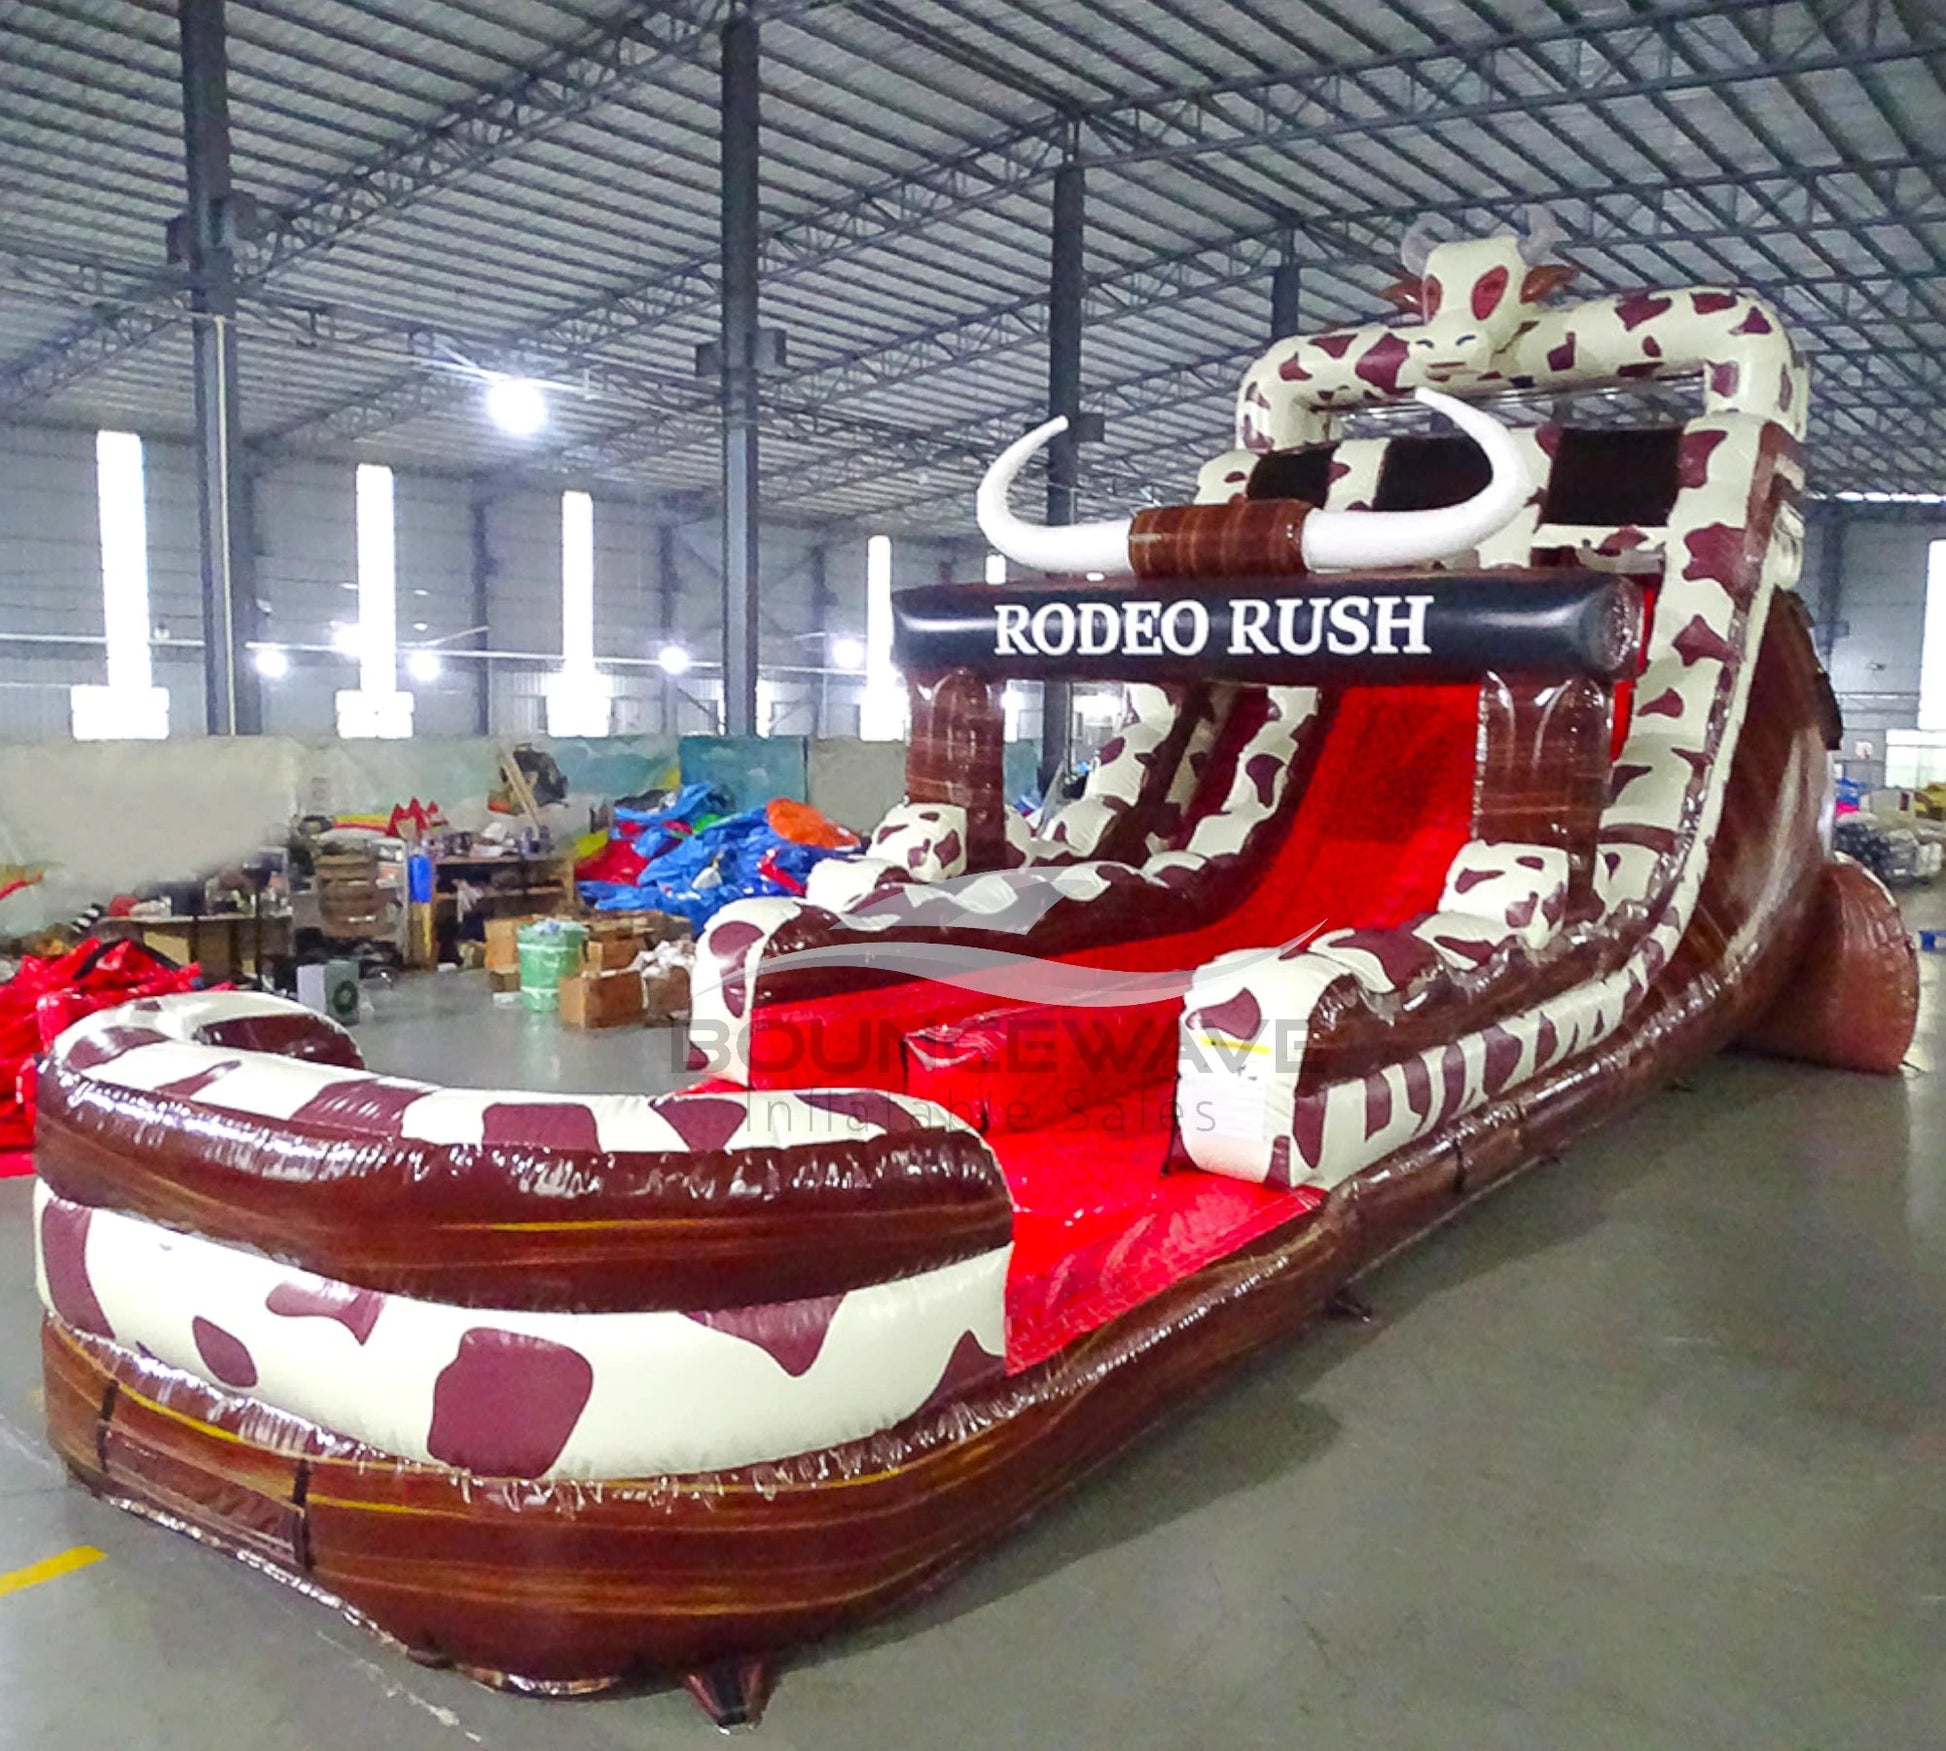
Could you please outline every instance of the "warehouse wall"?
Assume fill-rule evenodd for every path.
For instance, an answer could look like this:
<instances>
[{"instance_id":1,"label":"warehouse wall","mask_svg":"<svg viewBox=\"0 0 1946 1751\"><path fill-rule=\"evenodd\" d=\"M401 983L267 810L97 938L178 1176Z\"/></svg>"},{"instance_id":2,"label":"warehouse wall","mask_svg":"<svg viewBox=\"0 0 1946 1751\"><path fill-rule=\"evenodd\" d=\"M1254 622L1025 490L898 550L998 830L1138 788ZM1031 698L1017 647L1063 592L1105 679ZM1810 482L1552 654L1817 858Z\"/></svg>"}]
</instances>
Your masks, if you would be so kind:
<instances>
[{"instance_id":1,"label":"warehouse wall","mask_svg":"<svg viewBox=\"0 0 1946 1751\"><path fill-rule=\"evenodd\" d=\"M101 646L50 642L101 637L102 620L92 432L0 425L0 740L66 737L69 685L105 678ZM596 493L596 652L615 677L617 733L711 731L719 692L706 668L672 684L649 661L672 638L705 659L720 634L718 532L710 520L671 523L650 500ZM257 480L255 512L258 593L267 606L263 637L290 646L329 646L332 625L356 619L352 466L343 463L280 463ZM816 553L823 546L830 633L863 636L865 535L833 541L812 530L768 528L762 548L761 659L776 692L778 733L855 734L857 683L788 674L827 661L819 626ZM491 665L492 733L531 734L543 728L542 683L560 649L560 499L556 490L500 490L485 497L489 647L526 655ZM202 733L200 618L193 456L187 444L156 439L145 443L156 684L170 688L172 733ZM396 480L400 650L465 633L474 624L474 484L399 470ZM266 730L287 736L331 735L336 690L356 684L355 663L323 649L293 651L290 675L264 685ZM400 681L416 695L415 726L422 735L467 735L476 729L476 664L456 657L436 683ZM894 587L937 581L957 551L943 543L894 542Z\"/></svg>"},{"instance_id":2,"label":"warehouse wall","mask_svg":"<svg viewBox=\"0 0 1946 1751\"><path fill-rule=\"evenodd\" d=\"M1862 731L1912 726L1916 723L1929 547L1934 540L1946 538L1946 509L1936 521L1883 521L1864 516L1846 517L1836 556L1837 596L1825 616L1839 632L1831 647L1830 672L1849 728Z\"/></svg>"},{"instance_id":3,"label":"warehouse wall","mask_svg":"<svg viewBox=\"0 0 1946 1751\"><path fill-rule=\"evenodd\" d=\"M272 735L244 740L28 744L0 742L0 870L28 868L40 879L0 900L0 942L74 916L84 906L161 881L201 876L284 840L293 814L385 814L408 798L438 804L453 826L474 831L488 824L487 793L499 780L499 744L480 737L415 735L410 741L353 741ZM674 737L651 734L590 740L537 740L561 765L571 795L551 821L561 831L585 830L588 804L677 782L679 745ZM805 744L805 797L832 817L864 833L903 793L905 747L899 744L824 740ZM732 798L742 805L763 799L746 794Z\"/></svg>"},{"instance_id":4,"label":"warehouse wall","mask_svg":"<svg viewBox=\"0 0 1946 1751\"><path fill-rule=\"evenodd\" d=\"M103 678L100 648L25 642L102 633L92 432L0 426L0 740L66 737L70 683ZM607 492L596 496L596 632L598 656L614 665L617 733L685 733L712 730L717 688L706 670L670 683L648 660L672 638L706 657L719 634L718 534L709 520L672 523L649 500ZM1831 672L1849 723L1862 731L1915 722L1928 543L1946 535L1946 523L1874 519L1868 506L1847 508L1836 543L1835 600L1822 557L1829 533L1814 522L1803 588L1821 623L1837 625ZM328 646L333 624L356 618L352 471L348 463L284 462L257 483L258 590L268 605L264 636L292 646ZM559 494L551 490L500 490L485 500L490 648L527 655L491 665L491 731L533 735L544 727L542 685L560 645ZM156 682L170 689L175 734L201 733L201 687L200 638L193 459L186 444L152 440L146 447ZM781 733L856 734L858 684L842 677L792 677L786 670L825 662L816 604L817 533L777 526L764 536L760 645L779 703L773 726ZM462 635L473 625L474 487L468 481L400 472L397 481L400 649ZM333 733L335 691L355 683L355 665L335 653L296 651L290 676L265 687L266 730L301 737ZM467 735L476 729L476 666L452 658L437 683L410 682L423 735ZM863 634L864 536L825 544L829 632ZM895 587L934 581L957 560L959 576L975 575L966 549L901 540L894 543Z\"/></svg>"}]
</instances>

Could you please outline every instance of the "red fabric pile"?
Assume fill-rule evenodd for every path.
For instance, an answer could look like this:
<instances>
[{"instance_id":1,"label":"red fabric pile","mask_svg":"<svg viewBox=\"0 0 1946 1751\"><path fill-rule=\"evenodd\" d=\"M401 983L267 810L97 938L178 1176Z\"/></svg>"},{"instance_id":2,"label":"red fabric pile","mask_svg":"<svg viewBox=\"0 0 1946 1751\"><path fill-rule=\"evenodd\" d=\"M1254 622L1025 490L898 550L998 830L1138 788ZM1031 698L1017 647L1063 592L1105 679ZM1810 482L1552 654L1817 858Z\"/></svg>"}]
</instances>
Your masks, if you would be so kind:
<instances>
[{"instance_id":1,"label":"red fabric pile","mask_svg":"<svg viewBox=\"0 0 1946 1751\"><path fill-rule=\"evenodd\" d=\"M575 874L577 882L602 882L625 886L635 884L650 861L631 839L618 835L610 838L600 850L576 865Z\"/></svg>"},{"instance_id":2,"label":"red fabric pile","mask_svg":"<svg viewBox=\"0 0 1946 1751\"><path fill-rule=\"evenodd\" d=\"M179 968L136 942L106 943L92 937L68 953L54 958L26 957L13 979L0 985L0 1178L31 1171L37 1057L64 1030L90 1013L135 999L192 990L201 976L198 967Z\"/></svg>"}]
</instances>

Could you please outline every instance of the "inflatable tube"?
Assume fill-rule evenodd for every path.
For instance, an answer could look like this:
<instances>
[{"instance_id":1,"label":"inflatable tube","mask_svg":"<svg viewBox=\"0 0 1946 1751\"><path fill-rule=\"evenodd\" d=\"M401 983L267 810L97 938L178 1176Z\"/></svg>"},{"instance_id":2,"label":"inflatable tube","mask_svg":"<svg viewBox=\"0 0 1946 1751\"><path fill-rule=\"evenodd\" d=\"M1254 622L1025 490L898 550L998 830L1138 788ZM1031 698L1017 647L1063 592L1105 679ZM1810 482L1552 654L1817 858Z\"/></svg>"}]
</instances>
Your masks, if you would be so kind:
<instances>
[{"instance_id":1,"label":"inflatable tube","mask_svg":"<svg viewBox=\"0 0 1946 1751\"><path fill-rule=\"evenodd\" d=\"M587 1311L704 1310L811 1298L989 1253L1008 1244L1011 1213L1004 1181L979 1137L927 1103L865 1090L592 1097L439 1089L320 1059L311 1045L330 1024L288 1004L281 1019L265 1013L275 1000L218 993L103 1013L62 1036L43 1076L36 1170L57 1194L256 1249L290 1264L383 1293L485 1307ZM242 1021L308 1051L300 1059L204 1042L235 1037Z\"/></svg>"},{"instance_id":2,"label":"inflatable tube","mask_svg":"<svg viewBox=\"0 0 1946 1751\"><path fill-rule=\"evenodd\" d=\"M1742 1044L1760 1053L1848 1070L1887 1075L1900 1071L1917 1029L1920 987L1917 952L1894 900L1875 875L1850 859L1835 859L1824 867L1805 949L1784 997L1743 1037Z\"/></svg>"},{"instance_id":3,"label":"inflatable tube","mask_svg":"<svg viewBox=\"0 0 1946 1751\"><path fill-rule=\"evenodd\" d=\"M1274 579L1179 587L939 586L908 590L894 596L894 656L903 667L920 673L950 670L1023 679L1172 681L1231 680L1284 684L1393 683L1433 685L1500 676L1616 678L1639 647L1642 623L1640 591L1631 580L1610 575L1542 573L1520 580L1501 575L1414 577L1297 586Z\"/></svg>"}]
</instances>

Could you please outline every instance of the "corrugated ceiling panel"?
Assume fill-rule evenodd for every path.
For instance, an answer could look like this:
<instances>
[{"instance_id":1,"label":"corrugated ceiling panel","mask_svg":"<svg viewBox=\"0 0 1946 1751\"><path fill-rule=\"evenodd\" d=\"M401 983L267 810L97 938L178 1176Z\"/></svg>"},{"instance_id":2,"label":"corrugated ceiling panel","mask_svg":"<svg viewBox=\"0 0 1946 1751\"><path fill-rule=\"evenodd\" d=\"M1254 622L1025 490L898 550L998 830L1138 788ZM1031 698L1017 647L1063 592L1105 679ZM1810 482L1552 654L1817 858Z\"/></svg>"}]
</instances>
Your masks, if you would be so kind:
<instances>
[{"instance_id":1,"label":"corrugated ceiling panel","mask_svg":"<svg viewBox=\"0 0 1946 1751\"><path fill-rule=\"evenodd\" d=\"M1307 324L1370 318L1409 218L1460 204L1491 222L1538 194L1578 213L1577 192L1601 195L1595 232L1566 240L1591 282L1739 279L1785 299L1812 349L1841 347L1886 385L1938 398L1946 346L1946 115L1936 17L1927 55L1899 54L1899 15L1739 0L1666 29L1614 30L1634 12L1620 0L1562 10L1541 0L1421 0L1325 8L1250 0L882 0L844 6L770 2L766 16L765 321L788 332L792 364L772 393L870 379L870 362L938 333L948 341L1044 292L1054 107L1079 104L1109 119L1090 130L1088 271L1102 284L1083 351L1088 384L1124 410L1089 468L1181 470L1186 446L1221 443L1228 397L1199 388L1141 414L1140 385L1199 362L1248 357L1265 333L1269 255L1259 244L1245 284L1224 284L1231 241L1291 223ZM459 470L578 468L654 486L712 487L716 459L706 431L664 448L618 435L696 399L692 350L715 333L716 73L708 60L663 59L578 112L475 138L481 93L508 91L563 45L595 43L616 12L610 0L232 0L237 180L268 208L351 212L361 170L377 169L388 198L330 247L293 256L244 305L246 431L281 431L298 450L392 454ZM0 215L21 253L0 260L0 377L88 316L79 289L133 286L162 266L161 229L182 201L173 13L163 0L15 6L0 54ZM999 351L850 390L843 413L917 434L916 455L958 429L1026 424L1045 394L1044 340L1010 330ZM84 372L40 406L48 418L188 426L188 344L178 324ZM538 456L508 445L483 422L463 363L533 369L569 386ZM767 453L774 483L844 477L858 438L809 432L783 413ZM946 514L901 479L834 486L826 509ZM1894 168L1840 183L1811 210L1800 169L1863 157ZM1936 407L1906 426L1946 474L1946 416ZM1200 129L1201 149L1122 161L1124 145ZM1199 104L1151 101L1216 83L1235 93ZM1831 439L1833 467L1861 467L1856 438ZM1749 78L1767 55L1810 71ZM413 165L436 163L437 183L412 187ZM954 468L926 463L944 492Z\"/></svg>"}]
</instances>

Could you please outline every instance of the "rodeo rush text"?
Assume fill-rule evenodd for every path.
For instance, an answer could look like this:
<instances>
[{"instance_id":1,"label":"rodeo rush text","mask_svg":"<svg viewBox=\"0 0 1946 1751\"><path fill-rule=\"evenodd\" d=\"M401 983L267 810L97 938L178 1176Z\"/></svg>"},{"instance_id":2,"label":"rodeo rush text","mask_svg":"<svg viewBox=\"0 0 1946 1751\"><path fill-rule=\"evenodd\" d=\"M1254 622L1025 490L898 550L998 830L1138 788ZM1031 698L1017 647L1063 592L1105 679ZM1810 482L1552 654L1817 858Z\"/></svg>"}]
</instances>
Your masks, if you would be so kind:
<instances>
[{"instance_id":1,"label":"rodeo rush text","mask_svg":"<svg viewBox=\"0 0 1946 1751\"><path fill-rule=\"evenodd\" d=\"M1227 643L1221 649L1229 656L1309 656L1321 651L1337 655L1430 655L1424 626L1432 595L1344 594L1279 599L1234 598L1229 604ZM1170 601L1051 603L1034 608L1024 604L994 605L995 656L1044 657L1125 655L1195 657L1210 650L1211 618L1205 602L1187 598Z\"/></svg>"}]
</instances>

